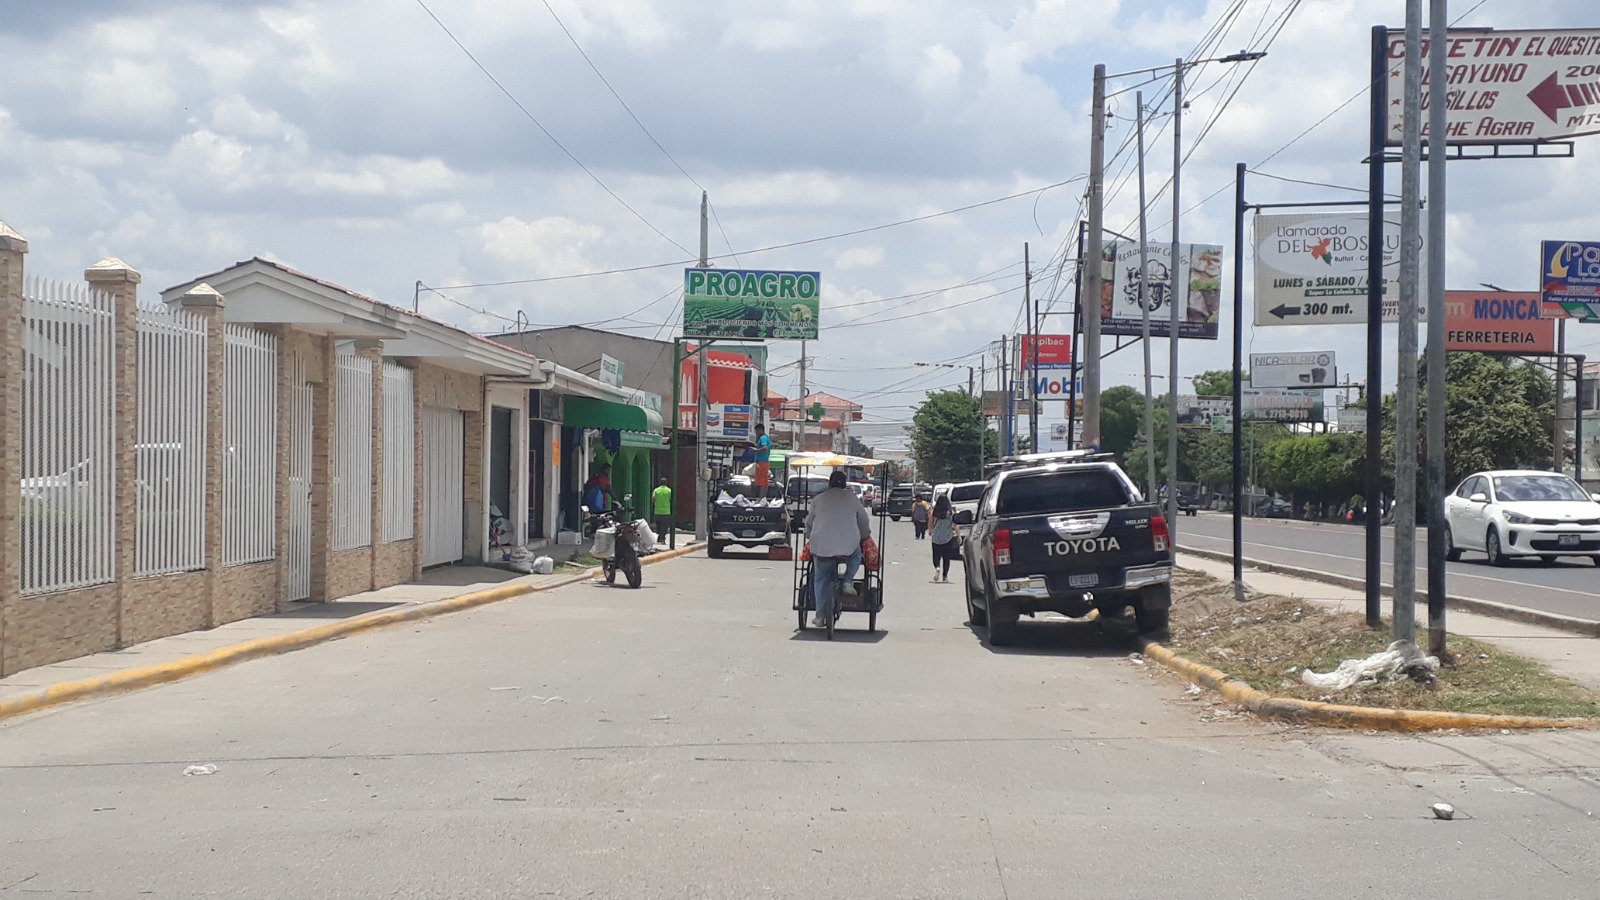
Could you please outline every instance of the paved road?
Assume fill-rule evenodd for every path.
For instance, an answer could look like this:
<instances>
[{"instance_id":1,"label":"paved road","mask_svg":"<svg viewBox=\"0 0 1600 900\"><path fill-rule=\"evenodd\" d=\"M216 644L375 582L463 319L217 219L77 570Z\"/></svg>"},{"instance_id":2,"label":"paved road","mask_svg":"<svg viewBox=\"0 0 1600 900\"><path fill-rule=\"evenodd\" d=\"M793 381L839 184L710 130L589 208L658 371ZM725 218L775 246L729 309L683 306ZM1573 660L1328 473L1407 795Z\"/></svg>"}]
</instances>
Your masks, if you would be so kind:
<instances>
[{"instance_id":1,"label":"paved road","mask_svg":"<svg viewBox=\"0 0 1600 900\"><path fill-rule=\"evenodd\" d=\"M1415 739L1320 733L1204 714L1214 703L1185 697L1183 685L1133 663L1090 623L1027 623L1018 647L993 653L964 624L959 587L929 584L923 553L898 524L883 634L844 633L833 643L793 631L787 563L689 558L648 568L642 591L581 585L253 663L185 682L0 725L0 896L390 896L1058 898L1064 896L1427 896L1446 883L1455 896L1589 897L1600 878L1600 735L1560 734ZM1434 822L1427 807L1438 799L1458 805L1457 822ZM188 764L216 764L216 775L184 777Z\"/></svg>"},{"instance_id":2,"label":"paved road","mask_svg":"<svg viewBox=\"0 0 1600 900\"><path fill-rule=\"evenodd\" d=\"M1460 562L1447 564L1449 593L1587 619L1600 619L1600 569L1586 561L1566 557L1547 567L1522 561L1499 569L1487 566L1482 555L1468 551ZM1361 528L1341 524L1245 518L1244 524L1245 558L1362 578L1365 574L1365 537ZM1231 515L1205 512L1179 521L1179 546L1231 553ZM1393 529L1384 529L1383 583L1392 584ZM1426 535L1419 532L1417 585L1426 587Z\"/></svg>"}]
</instances>

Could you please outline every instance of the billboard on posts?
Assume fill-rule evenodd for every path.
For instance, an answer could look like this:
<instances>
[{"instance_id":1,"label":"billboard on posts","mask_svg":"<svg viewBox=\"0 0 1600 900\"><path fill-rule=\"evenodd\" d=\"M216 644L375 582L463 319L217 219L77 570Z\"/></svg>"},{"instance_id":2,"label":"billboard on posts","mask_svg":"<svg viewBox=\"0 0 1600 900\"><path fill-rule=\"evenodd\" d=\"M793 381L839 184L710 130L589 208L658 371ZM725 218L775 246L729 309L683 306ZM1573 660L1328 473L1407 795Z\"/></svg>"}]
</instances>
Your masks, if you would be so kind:
<instances>
[{"instance_id":1,"label":"billboard on posts","mask_svg":"<svg viewBox=\"0 0 1600 900\"><path fill-rule=\"evenodd\" d=\"M1169 336L1172 304L1178 304L1180 337L1216 340L1218 336L1223 251L1219 244L1181 244L1178 265L1172 265L1170 244L1147 244L1145 270L1141 279L1139 245L1135 242L1111 242L1106 245L1105 264L1110 269L1103 283L1101 301L1103 335L1143 336L1143 313L1140 306L1140 281L1145 283L1144 302L1149 311L1149 327L1152 338Z\"/></svg>"},{"instance_id":2,"label":"billboard on posts","mask_svg":"<svg viewBox=\"0 0 1600 900\"><path fill-rule=\"evenodd\" d=\"M685 270L683 306L683 333L685 337L814 340L818 337L820 272L691 268Z\"/></svg>"},{"instance_id":3,"label":"billboard on posts","mask_svg":"<svg viewBox=\"0 0 1600 900\"><path fill-rule=\"evenodd\" d=\"M1550 355L1555 353L1556 335L1555 320L1541 318L1540 294L1531 292L1446 291L1446 350L1518 355Z\"/></svg>"}]
</instances>

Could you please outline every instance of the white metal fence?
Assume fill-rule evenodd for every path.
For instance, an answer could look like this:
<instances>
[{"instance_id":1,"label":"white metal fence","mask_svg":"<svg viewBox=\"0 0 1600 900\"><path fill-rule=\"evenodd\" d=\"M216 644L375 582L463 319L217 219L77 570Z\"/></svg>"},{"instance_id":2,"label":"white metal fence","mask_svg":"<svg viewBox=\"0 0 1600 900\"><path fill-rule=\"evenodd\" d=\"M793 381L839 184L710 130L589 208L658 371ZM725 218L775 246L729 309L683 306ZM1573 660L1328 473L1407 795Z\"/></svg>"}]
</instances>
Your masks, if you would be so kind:
<instances>
[{"instance_id":1,"label":"white metal fence","mask_svg":"<svg viewBox=\"0 0 1600 900\"><path fill-rule=\"evenodd\" d=\"M414 537L415 461L415 426L413 373L410 369L391 363L385 363L383 373L384 416L383 421L383 541L405 540Z\"/></svg>"},{"instance_id":2,"label":"white metal fence","mask_svg":"<svg viewBox=\"0 0 1600 900\"><path fill-rule=\"evenodd\" d=\"M431 407L422 408L423 498L423 530L421 545L422 565L429 566L460 561L463 555L464 507L464 420L460 410Z\"/></svg>"},{"instance_id":3,"label":"white metal fence","mask_svg":"<svg viewBox=\"0 0 1600 900\"><path fill-rule=\"evenodd\" d=\"M224 325L223 435L222 502L222 564L237 565L272 560L275 556L276 436L279 403L276 393L278 338L244 325Z\"/></svg>"},{"instance_id":4,"label":"white metal fence","mask_svg":"<svg viewBox=\"0 0 1600 900\"><path fill-rule=\"evenodd\" d=\"M21 410L21 589L26 594L70 589L111 582L115 571L115 504L114 407L115 385L114 310L111 298L83 286L28 278L24 288L22 324L24 352Z\"/></svg>"},{"instance_id":5,"label":"white metal fence","mask_svg":"<svg viewBox=\"0 0 1600 900\"><path fill-rule=\"evenodd\" d=\"M148 575L204 569L207 384L207 325L204 319L181 310L139 308L136 314L138 349L138 437L135 445L136 513L135 575Z\"/></svg>"},{"instance_id":6,"label":"white metal fence","mask_svg":"<svg viewBox=\"0 0 1600 900\"><path fill-rule=\"evenodd\" d=\"M332 467L333 477L333 542L335 551L370 546L372 539L372 370L370 359L342 353L337 357L335 369L335 418Z\"/></svg>"}]
</instances>

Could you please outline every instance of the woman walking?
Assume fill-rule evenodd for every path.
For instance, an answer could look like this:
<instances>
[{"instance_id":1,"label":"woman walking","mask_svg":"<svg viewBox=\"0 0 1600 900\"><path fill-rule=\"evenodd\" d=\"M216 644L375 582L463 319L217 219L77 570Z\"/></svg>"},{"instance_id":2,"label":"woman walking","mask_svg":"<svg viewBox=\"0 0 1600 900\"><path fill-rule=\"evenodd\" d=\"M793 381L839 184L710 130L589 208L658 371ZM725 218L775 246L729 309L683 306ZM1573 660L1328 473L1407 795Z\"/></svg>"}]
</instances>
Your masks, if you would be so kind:
<instances>
[{"instance_id":1,"label":"woman walking","mask_svg":"<svg viewBox=\"0 0 1600 900\"><path fill-rule=\"evenodd\" d=\"M933 583L949 582L948 575L951 561L959 554L960 528L954 523L951 505L947 495L941 494L937 498L933 508L930 535L934 572Z\"/></svg>"},{"instance_id":2,"label":"woman walking","mask_svg":"<svg viewBox=\"0 0 1600 900\"><path fill-rule=\"evenodd\" d=\"M910 514L915 531L915 540L921 540L926 537L929 525L930 507L926 500L919 495L913 503Z\"/></svg>"}]
</instances>

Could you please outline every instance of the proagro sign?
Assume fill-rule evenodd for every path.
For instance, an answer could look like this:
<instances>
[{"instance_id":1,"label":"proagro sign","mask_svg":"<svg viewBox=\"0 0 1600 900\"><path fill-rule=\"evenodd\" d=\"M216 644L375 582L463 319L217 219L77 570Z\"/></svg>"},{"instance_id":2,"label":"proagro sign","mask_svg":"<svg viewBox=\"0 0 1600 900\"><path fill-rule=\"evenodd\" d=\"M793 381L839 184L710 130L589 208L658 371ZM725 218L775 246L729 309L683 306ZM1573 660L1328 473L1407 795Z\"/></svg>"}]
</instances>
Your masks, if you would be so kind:
<instances>
[{"instance_id":1,"label":"proagro sign","mask_svg":"<svg viewBox=\"0 0 1600 900\"><path fill-rule=\"evenodd\" d=\"M685 270L684 305L684 337L816 340L818 336L820 273L816 272L691 268Z\"/></svg>"},{"instance_id":2,"label":"proagro sign","mask_svg":"<svg viewBox=\"0 0 1600 900\"><path fill-rule=\"evenodd\" d=\"M1548 318L1600 319L1600 242L1544 241L1541 246L1541 316Z\"/></svg>"},{"instance_id":3,"label":"proagro sign","mask_svg":"<svg viewBox=\"0 0 1600 900\"><path fill-rule=\"evenodd\" d=\"M1180 338L1218 339L1222 246L1207 244L1180 244L1175 296L1170 244L1149 244L1147 250L1145 305L1150 309L1150 335L1167 338L1170 331L1171 304L1176 303L1180 311ZM1142 336L1143 318L1139 303L1140 251L1137 242L1111 242L1106 245L1105 265L1110 268L1103 283L1101 302L1103 335Z\"/></svg>"},{"instance_id":4,"label":"proagro sign","mask_svg":"<svg viewBox=\"0 0 1600 900\"><path fill-rule=\"evenodd\" d=\"M1255 325L1262 326L1358 324L1367 322L1369 231L1365 214L1314 214L1262 215L1255 219ZM1383 321L1398 321L1399 221L1386 220L1382 251L1385 276ZM1419 284L1419 296L1425 296L1426 284Z\"/></svg>"},{"instance_id":5,"label":"proagro sign","mask_svg":"<svg viewBox=\"0 0 1600 900\"><path fill-rule=\"evenodd\" d=\"M1500 30L1452 30L1447 33L1446 144L1535 143L1600 132L1600 29ZM1391 32L1389 44L1389 99L1387 143L1399 146L1403 132L1403 63L1405 51L1404 32ZM1435 94L1425 63L1423 70L1423 104L1426 111ZM1430 51L1425 37L1420 50L1425 62Z\"/></svg>"},{"instance_id":6,"label":"proagro sign","mask_svg":"<svg viewBox=\"0 0 1600 900\"><path fill-rule=\"evenodd\" d=\"M1541 318L1540 294L1530 292L1464 291L1446 291L1446 350L1525 355L1549 355L1555 352L1555 321Z\"/></svg>"},{"instance_id":7,"label":"proagro sign","mask_svg":"<svg viewBox=\"0 0 1600 900\"><path fill-rule=\"evenodd\" d=\"M1250 354L1250 380L1253 387L1305 388L1320 388L1336 385L1337 375L1334 351L1313 351L1315 352Z\"/></svg>"}]
</instances>

